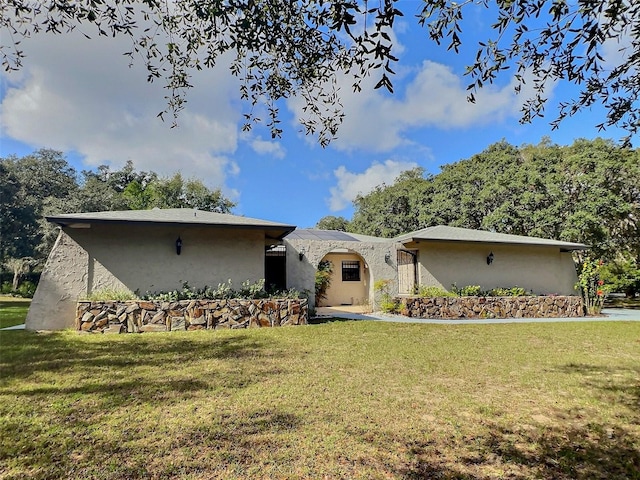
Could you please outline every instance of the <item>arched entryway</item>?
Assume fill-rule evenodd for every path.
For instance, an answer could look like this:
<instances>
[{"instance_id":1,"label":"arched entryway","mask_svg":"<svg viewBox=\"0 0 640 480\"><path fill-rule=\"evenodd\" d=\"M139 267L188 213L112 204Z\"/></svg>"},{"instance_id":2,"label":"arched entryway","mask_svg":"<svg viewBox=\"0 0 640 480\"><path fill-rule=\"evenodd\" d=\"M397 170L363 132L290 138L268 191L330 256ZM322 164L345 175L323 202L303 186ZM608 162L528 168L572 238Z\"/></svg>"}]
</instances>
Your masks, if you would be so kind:
<instances>
[{"instance_id":1,"label":"arched entryway","mask_svg":"<svg viewBox=\"0 0 640 480\"><path fill-rule=\"evenodd\" d=\"M335 249L325 255L321 261L331 262L332 270L329 287L326 289L325 298L320 300L316 299L316 305L325 307L332 306L344 306L348 305L363 306L370 304L371 279L371 273L369 267L361 255L349 249Z\"/></svg>"}]
</instances>

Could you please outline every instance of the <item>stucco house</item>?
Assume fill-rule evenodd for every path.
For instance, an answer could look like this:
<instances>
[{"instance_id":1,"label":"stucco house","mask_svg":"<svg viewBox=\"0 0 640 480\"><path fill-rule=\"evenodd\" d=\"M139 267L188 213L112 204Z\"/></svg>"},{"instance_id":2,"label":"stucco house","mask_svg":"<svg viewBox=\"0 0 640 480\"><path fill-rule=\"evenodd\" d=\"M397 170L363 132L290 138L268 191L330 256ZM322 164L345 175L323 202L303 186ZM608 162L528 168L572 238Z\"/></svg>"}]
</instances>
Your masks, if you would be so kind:
<instances>
[{"instance_id":1,"label":"stucco house","mask_svg":"<svg viewBox=\"0 0 640 480\"><path fill-rule=\"evenodd\" d=\"M320 260L330 260L333 265L333 278L323 306L372 304L375 298L374 285L375 280L389 280L390 294L411 294L415 285L433 285L448 289L452 286L480 285L483 290L499 287L519 286L538 294L575 295L576 272L570 252L589 248L582 244L443 226L430 227L391 239L334 231L296 228L290 225L238 216L190 209L155 209L140 211L103 212L59 215L46 218L61 227L61 232L48 259L26 320L27 329L56 329L72 327L77 299L94 291L107 288L145 292L177 289L185 280L194 287L211 286L231 280L236 287L246 280L254 282L260 279L279 289L293 288L310 293L310 305L314 304L315 273Z\"/></svg>"}]
</instances>

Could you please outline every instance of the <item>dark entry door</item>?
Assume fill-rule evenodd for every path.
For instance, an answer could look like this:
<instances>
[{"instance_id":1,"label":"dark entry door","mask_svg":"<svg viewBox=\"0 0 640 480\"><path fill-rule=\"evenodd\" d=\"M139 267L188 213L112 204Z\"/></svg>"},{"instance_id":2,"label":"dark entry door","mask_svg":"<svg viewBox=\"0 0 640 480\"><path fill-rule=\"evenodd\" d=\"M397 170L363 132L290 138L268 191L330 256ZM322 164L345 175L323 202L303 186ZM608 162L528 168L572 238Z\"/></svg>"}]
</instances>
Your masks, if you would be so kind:
<instances>
[{"instance_id":1,"label":"dark entry door","mask_svg":"<svg viewBox=\"0 0 640 480\"><path fill-rule=\"evenodd\" d=\"M286 290L286 246L282 245L278 245L274 246L266 247L265 256L265 287L267 291Z\"/></svg>"},{"instance_id":2,"label":"dark entry door","mask_svg":"<svg viewBox=\"0 0 640 480\"><path fill-rule=\"evenodd\" d=\"M398 290L400 294L413 294L416 283L416 260L417 256L416 253L404 250L398 250L397 253L398 277Z\"/></svg>"}]
</instances>

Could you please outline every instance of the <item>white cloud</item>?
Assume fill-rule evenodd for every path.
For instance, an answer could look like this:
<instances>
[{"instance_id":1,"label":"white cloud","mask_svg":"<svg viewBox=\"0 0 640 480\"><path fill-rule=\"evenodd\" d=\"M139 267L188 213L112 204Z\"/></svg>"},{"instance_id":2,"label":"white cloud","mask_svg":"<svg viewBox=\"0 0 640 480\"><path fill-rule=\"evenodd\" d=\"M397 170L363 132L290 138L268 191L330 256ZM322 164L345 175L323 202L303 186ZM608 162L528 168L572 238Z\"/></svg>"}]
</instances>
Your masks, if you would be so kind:
<instances>
[{"instance_id":1,"label":"white cloud","mask_svg":"<svg viewBox=\"0 0 640 480\"><path fill-rule=\"evenodd\" d=\"M408 136L411 130L428 127L442 129L465 128L519 118L521 105L529 93L527 85L520 96L514 93L515 80L502 87L489 85L477 92L475 104L467 101L466 81L448 66L426 60L418 68L392 78L397 93L389 96L383 89L373 90L378 77L369 77L364 81L361 92L353 93L350 80L345 76L341 76L338 82L341 88L341 100L344 107L345 118L338 133L338 139L330 144L334 148L344 151L360 149L376 152L385 152L410 143ZM297 98L289 101L289 108L295 112L297 118L304 116L302 101Z\"/></svg>"},{"instance_id":2,"label":"white cloud","mask_svg":"<svg viewBox=\"0 0 640 480\"><path fill-rule=\"evenodd\" d=\"M140 64L128 69L128 59L121 54L130 48L126 39L98 38L87 40L76 34L57 35L37 35L23 43L27 56L24 70L18 75L4 75L9 86L0 106L1 123L4 134L29 145L78 152L89 167L107 163L117 168L130 159L139 169L152 170L164 175L179 171L185 176L201 178L211 187L224 187L226 176L238 173L238 166L227 158L237 149L240 112L230 99L237 97L236 83L221 58L219 69L200 72L193 80L194 88L188 94L187 108L179 115L177 128L171 128L171 117L163 122L155 116L166 107L165 92L161 80L151 85L146 82L146 73Z\"/></svg>"},{"instance_id":3,"label":"white cloud","mask_svg":"<svg viewBox=\"0 0 640 480\"><path fill-rule=\"evenodd\" d=\"M286 154L286 150L279 142L263 140L260 136L258 136L251 141L251 146L253 150L257 153L261 155L268 155L280 159L284 158Z\"/></svg>"},{"instance_id":4,"label":"white cloud","mask_svg":"<svg viewBox=\"0 0 640 480\"><path fill-rule=\"evenodd\" d=\"M354 173L347 170L345 166L340 166L333 172L338 184L330 189L331 196L328 200L329 207L332 211L336 211L344 209L355 199L358 194L366 194L372 191L375 187L384 183L390 183L396 179L402 172L417 167L417 164L413 162L394 161L389 159L382 163L374 163L362 173Z\"/></svg>"}]
</instances>

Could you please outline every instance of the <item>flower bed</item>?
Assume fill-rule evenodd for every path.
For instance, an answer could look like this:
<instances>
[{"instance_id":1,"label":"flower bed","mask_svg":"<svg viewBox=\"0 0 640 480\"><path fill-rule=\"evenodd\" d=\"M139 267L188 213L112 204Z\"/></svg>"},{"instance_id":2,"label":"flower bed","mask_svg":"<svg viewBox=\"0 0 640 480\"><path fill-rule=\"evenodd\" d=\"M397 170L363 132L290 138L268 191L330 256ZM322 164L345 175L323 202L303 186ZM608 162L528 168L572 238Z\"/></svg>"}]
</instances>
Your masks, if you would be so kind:
<instances>
[{"instance_id":1,"label":"flower bed","mask_svg":"<svg viewBox=\"0 0 640 480\"><path fill-rule=\"evenodd\" d=\"M104 333L129 333L163 331L177 331L228 328L267 327L308 324L308 303L306 299L226 299L224 300L185 300L172 302L144 300L116 301L79 301L77 306L76 329L83 332Z\"/></svg>"},{"instance_id":2,"label":"flower bed","mask_svg":"<svg viewBox=\"0 0 640 480\"><path fill-rule=\"evenodd\" d=\"M542 318L565 317L584 317L584 311L582 299L578 296L521 296L499 297L434 297L430 298L410 297L395 298L400 305L400 313L406 316L420 318L436 318L449 319L472 318Z\"/></svg>"}]
</instances>

